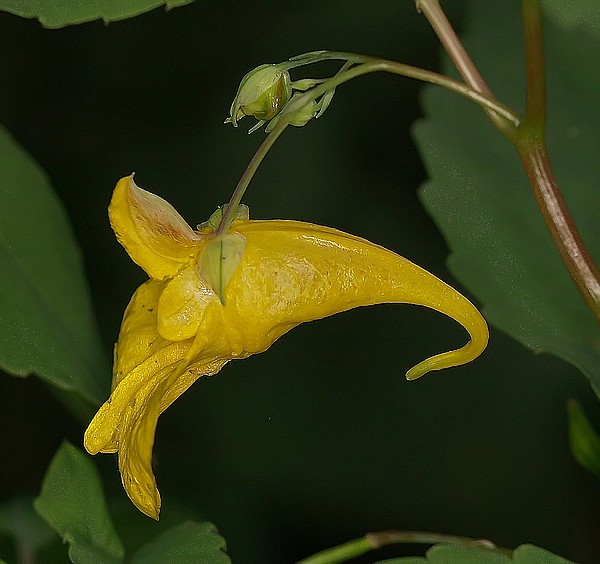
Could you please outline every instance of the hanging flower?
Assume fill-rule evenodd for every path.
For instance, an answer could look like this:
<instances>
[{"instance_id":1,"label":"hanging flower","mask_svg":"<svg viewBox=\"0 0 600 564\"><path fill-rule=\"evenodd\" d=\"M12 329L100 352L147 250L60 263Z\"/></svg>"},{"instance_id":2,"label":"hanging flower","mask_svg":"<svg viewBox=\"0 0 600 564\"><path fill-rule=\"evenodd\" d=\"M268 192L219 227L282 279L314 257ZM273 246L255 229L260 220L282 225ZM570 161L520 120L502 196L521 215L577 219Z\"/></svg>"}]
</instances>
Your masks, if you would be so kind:
<instances>
[{"instance_id":1,"label":"hanging flower","mask_svg":"<svg viewBox=\"0 0 600 564\"><path fill-rule=\"evenodd\" d=\"M433 275L392 252L360 238L329 228L297 221L248 219L247 208L241 207L227 234L215 238L216 218L193 230L169 203L155 195L138 188L131 175L118 181L109 209L110 220L117 237L132 258L151 277L135 293L126 309L115 351L115 360L111 395L92 420L85 434L84 445L91 454L117 452L123 485L135 506L157 520L161 501L150 464L157 419L198 377L215 374L231 359L241 359L268 349L275 340L300 323L319 319L360 306L382 303L410 303L430 307L455 319L469 332L471 339L464 347L429 358L409 370L406 378L413 380L430 371L460 365L477 358L487 345L488 331L485 320L467 299Z\"/></svg>"}]
</instances>

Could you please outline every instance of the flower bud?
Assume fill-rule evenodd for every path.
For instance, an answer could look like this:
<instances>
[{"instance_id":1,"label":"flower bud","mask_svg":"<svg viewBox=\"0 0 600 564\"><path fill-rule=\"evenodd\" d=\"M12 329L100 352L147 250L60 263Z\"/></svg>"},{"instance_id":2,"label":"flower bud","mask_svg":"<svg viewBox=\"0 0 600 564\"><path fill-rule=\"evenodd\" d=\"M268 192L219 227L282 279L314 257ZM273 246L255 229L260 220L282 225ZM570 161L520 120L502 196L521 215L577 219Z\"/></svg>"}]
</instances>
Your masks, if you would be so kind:
<instances>
[{"instance_id":1,"label":"flower bud","mask_svg":"<svg viewBox=\"0 0 600 564\"><path fill-rule=\"evenodd\" d=\"M319 106L314 100L310 100L310 101L293 113L290 117L290 125L298 127L304 126L309 121L316 116L319 110Z\"/></svg>"},{"instance_id":2,"label":"flower bud","mask_svg":"<svg viewBox=\"0 0 600 564\"><path fill-rule=\"evenodd\" d=\"M246 115L255 117L258 121L268 121L278 113L290 98L292 89L289 73L272 64L266 64L258 67L245 75L241 82L231 107L229 120L237 127L237 121Z\"/></svg>"},{"instance_id":3,"label":"flower bud","mask_svg":"<svg viewBox=\"0 0 600 564\"><path fill-rule=\"evenodd\" d=\"M307 124L312 119L319 116L321 112L321 102L318 103L313 100L311 100L299 108L289 113L289 124L296 127L301 127ZM265 130L268 133L273 130L279 121L285 114L279 114L269 122ZM291 98L290 103L293 103L295 99L303 95L296 92Z\"/></svg>"}]
</instances>

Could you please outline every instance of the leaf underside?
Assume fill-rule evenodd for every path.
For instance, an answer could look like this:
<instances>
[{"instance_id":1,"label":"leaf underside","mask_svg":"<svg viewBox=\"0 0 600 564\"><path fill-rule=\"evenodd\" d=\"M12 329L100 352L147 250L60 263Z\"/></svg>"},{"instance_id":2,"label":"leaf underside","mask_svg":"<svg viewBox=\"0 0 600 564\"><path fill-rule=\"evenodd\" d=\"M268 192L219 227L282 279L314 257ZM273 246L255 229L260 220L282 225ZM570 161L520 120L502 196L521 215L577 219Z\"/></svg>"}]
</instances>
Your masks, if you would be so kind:
<instances>
[{"instance_id":1,"label":"leaf underside","mask_svg":"<svg viewBox=\"0 0 600 564\"><path fill-rule=\"evenodd\" d=\"M67 0L0 0L0 9L25 18L37 18L45 28L60 28L70 25L83 23L101 19L106 23L121 20L139 15L161 6L165 6L166 10L191 3L194 0L83 0L79 1Z\"/></svg>"}]
</instances>

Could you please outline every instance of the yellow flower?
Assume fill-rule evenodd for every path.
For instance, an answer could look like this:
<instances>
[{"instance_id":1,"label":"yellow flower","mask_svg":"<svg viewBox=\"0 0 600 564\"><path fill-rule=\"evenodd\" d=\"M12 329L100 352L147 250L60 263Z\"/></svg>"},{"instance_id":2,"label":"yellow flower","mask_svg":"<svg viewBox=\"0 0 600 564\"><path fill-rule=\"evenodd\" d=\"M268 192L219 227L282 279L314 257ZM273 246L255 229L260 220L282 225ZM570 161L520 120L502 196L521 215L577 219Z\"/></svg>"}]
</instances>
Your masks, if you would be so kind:
<instances>
[{"instance_id":1,"label":"yellow flower","mask_svg":"<svg viewBox=\"0 0 600 564\"><path fill-rule=\"evenodd\" d=\"M487 324L476 308L462 295L431 274L406 259L365 240L333 229L296 221L274 220L250 220L242 213L222 238L214 238L214 221L194 231L167 201L136 186L131 175L118 181L109 209L111 223L117 237L134 261L146 271L151 278L136 291L125 312L115 354L112 395L98 411L85 433L84 445L91 454L118 452L119 468L125 490L136 507L157 520L161 502L150 462L158 417L200 376L216 374L227 362L267 350L273 342L296 325L361 306L382 303L410 303L430 307L457 320L470 333L471 340L460 349L436 355L408 370L407 379L415 379L427 372L467 363L482 353L488 341Z\"/></svg>"}]
</instances>

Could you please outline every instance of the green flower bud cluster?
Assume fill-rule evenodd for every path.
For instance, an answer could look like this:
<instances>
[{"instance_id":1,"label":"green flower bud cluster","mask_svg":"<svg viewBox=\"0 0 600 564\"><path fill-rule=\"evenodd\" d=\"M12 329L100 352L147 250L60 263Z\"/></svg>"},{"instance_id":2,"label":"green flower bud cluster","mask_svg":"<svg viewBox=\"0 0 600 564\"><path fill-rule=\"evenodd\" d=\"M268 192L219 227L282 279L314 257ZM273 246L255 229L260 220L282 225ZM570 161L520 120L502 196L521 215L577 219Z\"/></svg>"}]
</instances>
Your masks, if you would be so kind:
<instances>
[{"instance_id":1,"label":"green flower bud cluster","mask_svg":"<svg viewBox=\"0 0 600 564\"><path fill-rule=\"evenodd\" d=\"M301 127L313 118L319 118L331 102L335 89L328 91L317 99L310 99L304 104L298 105L301 94L328 79L302 79L292 83L288 69L315 61L311 59L306 63L293 61L276 64L263 64L249 72L243 77L230 109L230 116L224 121L237 127L239 120L246 116L252 116L259 121L248 132L252 133L268 122L266 129L267 133L273 129L281 117L283 108L290 104L295 104L293 109L289 107L291 113L287 113L288 123L294 126ZM342 69L347 69L347 64Z\"/></svg>"}]
</instances>

